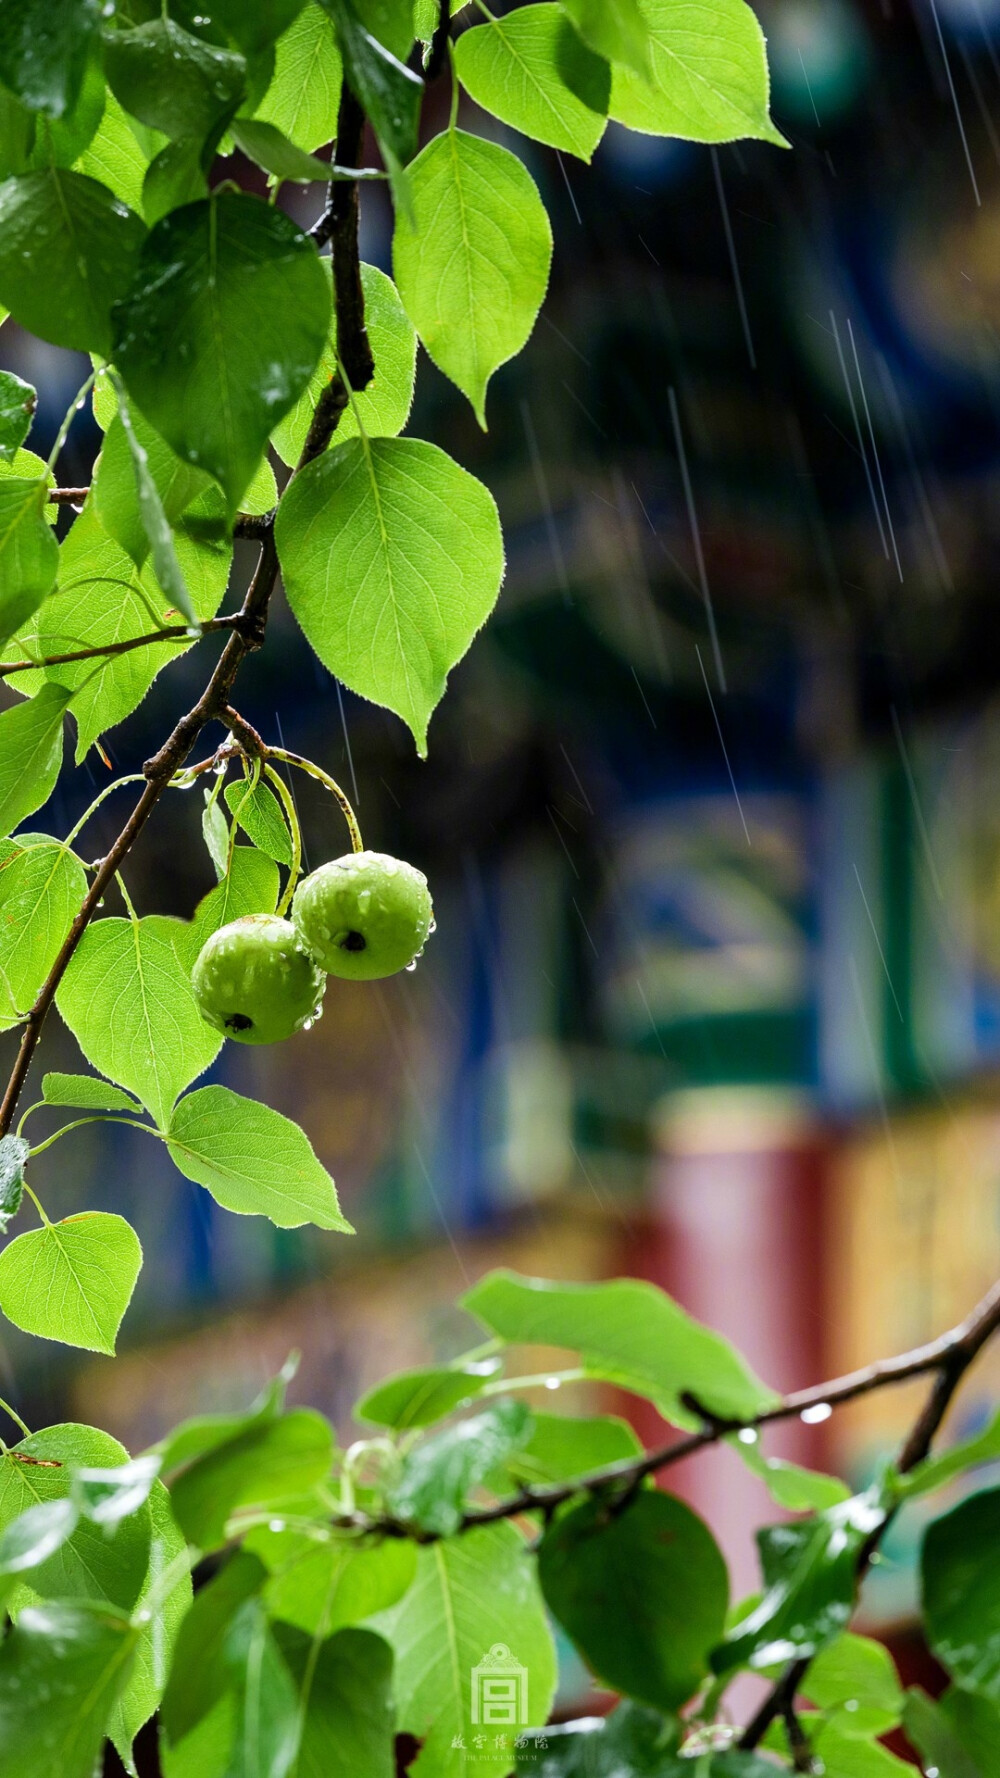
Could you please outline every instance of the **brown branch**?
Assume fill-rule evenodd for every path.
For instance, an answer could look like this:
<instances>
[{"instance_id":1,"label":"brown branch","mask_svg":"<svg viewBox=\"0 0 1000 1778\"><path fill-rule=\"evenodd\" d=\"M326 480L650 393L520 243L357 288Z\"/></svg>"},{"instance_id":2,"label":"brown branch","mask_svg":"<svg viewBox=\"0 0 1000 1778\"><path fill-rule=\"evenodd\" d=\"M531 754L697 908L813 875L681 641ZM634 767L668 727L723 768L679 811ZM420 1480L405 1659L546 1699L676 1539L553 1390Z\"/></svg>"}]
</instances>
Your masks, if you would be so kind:
<instances>
[{"instance_id":1,"label":"brown branch","mask_svg":"<svg viewBox=\"0 0 1000 1778\"><path fill-rule=\"evenodd\" d=\"M88 659L121 655L145 646L164 641L184 641L189 643L193 640L190 625L169 626L135 637L116 642L49 656L39 660L0 663L0 677L38 670ZM220 631L238 631L244 623L242 612L204 621L201 626L202 634Z\"/></svg>"},{"instance_id":2,"label":"brown branch","mask_svg":"<svg viewBox=\"0 0 1000 1778\"><path fill-rule=\"evenodd\" d=\"M8 1131L49 1009L76 949L115 874L141 832L172 777L184 763L203 729L214 719L231 728L230 694L244 658L263 644L269 605L279 568L273 533L273 514L260 521L261 554L241 609L226 625L231 632L211 678L197 703L182 717L163 746L143 767L147 783L127 822L98 869L45 982L27 1016L17 1057L0 1108L0 1137ZM334 237L333 275L342 357L355 388L364 389L375 369L365 328L357 236L359 212L355 182L335 188L352 194L353 202L338 208ZM339 407L322 397L294 474L325 449L347 401L346 389ZM358 158L363 135L364 114L354 101L357 117L350 113ZM350 287L342 294L342 280Z\"/></svg>"},{"instance_id":3,"label":"brown branch","mask_svg":"<svg viewBox=\"0 0 1000 1778\"><path fill-rule=\"evenodd\" d=\"M365 389L374 372L374 362L365 324L358 238L359 190L357 182L331 181L326 208L310 233L318 247L331 243L339 370L321 393L305 448L315 457L324 451L348 402L350 390ZM365 120L363 109L345 80L342 90L334 161L341 167L358 167L363 147Z\"/></svg>"},{"instance_id":4,"label":"brown branch","mask_svg":"<svg viewBox=\"0 0 1000 1778\"><path fill-rule=\"evenodd\" d=\"M932 1362L902 1374L915 1375L932 1368L936 1373L934 1383L902 1447L895 1466L901 1475L911 1471L928 1456L935 1438L960 1383L979 1354L1000 1326L1000 1287L998 1283L964 1322L931 1346L922 1349L923 1354L936 1354ZM774 1718L794 1710L795 1697L812 1661L804 1657L792 1662L764 1701L738 1743L740 1749L756 1749ZM865 1545L858 1564L858 1583L867 1571L899 1508L893 1508ZM901 1380L897 1374L887 1380ZM897 1367L906 1360L895 1360Z\"/></svg>"},{"instance_id":5,"label":"brown branch","mask_svg":"<svg viewBox=\"0 0 1000 1778\"><path fill-rule=\"evenodd\" d=\"M961 1379L981 1349L1000 1327L1000 1282L964 1322L935 1341L900 1356L789 1395L753 1418L722 1420L715 1418L701 1431L565 1482L546 1486L525 1486L516 1494L485 1507L469 1508L457 1529L465 1531L532 1512L548 1514L582 1494L624 1489L631 1494L644 1479L738 1432L799 1416L808 1408L822 1404L832 1406L931 1372L938 1373L931 1395L896 1465L902 1471L913 1468L928 1452L933 1436ZM439 1536L392 1517L374 1518L359 1512L332 1518L334 1528L370 1531L423 1543L437 1542ZM783 1697L778 1698L760 1733L783 1707Z\"/></svg>"},{"instance_id":6,"label":"brown branch","mask_svg":"<svg viewBox=\"0 0 1000 1778\"><path fill-rule=\"evenodd\" d=\"M233 536L237 538L262 540L271 519L271 514L257 515L240 512L236 516L233 523ZM92 489L88 486L77 488L52 488L47 491L47 502L59 505L83 506Z\"/></svg>"}]
</instances>

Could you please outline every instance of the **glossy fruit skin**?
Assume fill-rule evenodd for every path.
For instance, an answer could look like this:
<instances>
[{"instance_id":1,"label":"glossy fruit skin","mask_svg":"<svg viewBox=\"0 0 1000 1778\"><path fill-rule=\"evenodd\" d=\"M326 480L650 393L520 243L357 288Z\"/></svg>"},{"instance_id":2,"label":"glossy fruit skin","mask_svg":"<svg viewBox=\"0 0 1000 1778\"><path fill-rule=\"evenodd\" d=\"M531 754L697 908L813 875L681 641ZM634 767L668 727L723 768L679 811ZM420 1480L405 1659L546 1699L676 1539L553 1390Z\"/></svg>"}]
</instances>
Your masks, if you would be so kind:
<instances>
[{"instance_id":1,"label":"glossy fruit skin","mask_svg":"<svg viewBox=\"0 0 1000 1778\"><path fill-rule=\"evenodd\" d=\"M355 980L381 979L405 968L417 958L433 925L433 907L424 875L409 864L383 854L365 851L336 859L320 867L300 884L293 900L292 917L312 955L329 974Z\"/></svg>"},{"instance_id":2,"label":"glossy fruit skin","mask_svg":"<svg viewBox=\"0 0 1000 1778\"><path fill-rule=\"evenodd\" d=\"M325 989L325 977L304 946L294 925L276 915L247 915L223 927L209 937L198 956L192 972L192 987L203 1019L236 1042L262 1045L282 1040L299 1030L317 1011Z\"/></svg>"}]
</instances>

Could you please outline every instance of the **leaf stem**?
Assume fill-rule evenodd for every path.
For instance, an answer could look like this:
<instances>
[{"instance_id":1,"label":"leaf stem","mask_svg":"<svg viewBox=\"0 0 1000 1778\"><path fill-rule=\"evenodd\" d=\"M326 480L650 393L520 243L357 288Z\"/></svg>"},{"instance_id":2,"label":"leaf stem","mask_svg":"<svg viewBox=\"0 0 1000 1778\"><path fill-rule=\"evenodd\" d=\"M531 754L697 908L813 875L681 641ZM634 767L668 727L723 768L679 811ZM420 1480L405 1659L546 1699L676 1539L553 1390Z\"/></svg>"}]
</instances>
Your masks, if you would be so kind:
<instances>
[{"instance_id":1,"label":"leaf stem","mask_svg":"<svg viewBox=\"0 0 1000 1778\"><path fill-rule=\"evenodd\" d=\"M268 746L268 757L280 759L301 769L321 782L330 790L340 805L349 829L353 852L358 853L364 850L364 844L354 810L344 791L333 778L313 762L287 749Z\"/></svg>"},{"instance_id":2,"label":"leaf stem","mask_svg":"<svg viewBox=\"0 0 1000 1778\"><path fill-rule=\"evenodd\" d=\"M82 407L87 394L96 380L97 369L93 369L76 394L61 424L47 462L47 471L51 473L60 454L77 413Z\"/></svg>"},{"instance_id":3,"label":"leaf stem","mask_svg":"<svg viewBox=\"0 0 1000 1778\"><path fill-rule=\"evenodd\" d=\"M26 1437L31 1437L31 1430L22 1418L7 1401L0 1397L0 1407L8 1416L21 1430Z\"/></svg>"},{"instance_id":4,"label":"leaf stem","mask_svg":"<svg viewBox=\"0 0 1000 1778\"><path fill-rule=\"evenodd\" d=\"M269 765L265 764L264 773L275 789L281 802L290 833L292 846L292 858L285 889L277 909L278 916L283 916L289 907L301 870L302 843L301 830L292 796L280 775Z\"/></svg>"},{"instance_id":5,"label":"leaf stem","mask_svg":"<svg viewBox=\"0 0 1000 1778\"><path fill-rule=\"evenodd\" d=\"M28 1195L34 1204L45 1227L51 1227L51 1221L44 1207L39 1198L26 1179L22 1182L24 1190Z\"/></svg>"},{"instance_id":6,"label":"leaf stem","mask_svg":"<svg viewBox=\"0 0 1000 1778\"><path fill-rule=\"evenodd\" d=\"M127 1116L117 1116L113 1114L95 1114L76 1120L62 1127L50 1136L29 1150L29 1157L34 1157L44 1152L64 1135L87 1124L98 1122L108 1122L128 1125L142 1130L148 1133L154 1133L149 1126Z\"/></svg>"}]
</instances>

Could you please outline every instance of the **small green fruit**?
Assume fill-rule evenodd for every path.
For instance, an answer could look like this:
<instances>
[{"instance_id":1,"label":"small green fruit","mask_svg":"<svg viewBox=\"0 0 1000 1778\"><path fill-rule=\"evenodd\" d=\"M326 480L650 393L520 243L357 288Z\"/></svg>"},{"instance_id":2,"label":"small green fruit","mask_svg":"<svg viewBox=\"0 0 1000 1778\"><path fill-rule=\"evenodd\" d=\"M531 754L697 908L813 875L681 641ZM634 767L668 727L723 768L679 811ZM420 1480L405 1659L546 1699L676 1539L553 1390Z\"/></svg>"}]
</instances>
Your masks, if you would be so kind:
<instances>
[{"instance_id":1,"label":"small green fruit","mask_svg":"<svg viewBox=\"0 0 1000 1778\"><path fill-rule=\"evenodd\" d=\"M192 970L192 987L202 1015L211 1026L238 1042L261 1045L282 1040L299 1030L317 1013L325 988L325 980L292 923L274 915L247 915L219 929L207 939Z\"/></svg>"},{"instance_id":2,"label":"small green fruit","mask_svg":"<svg viewBox=\"0 0 1000 1778\"><path fill-rule=\"evenodd\" d=\"M415 962L433 925L433 909L425 877L411 865L383 854L365 851L326 863L301 883L293 900L292 917L312 955L331 975L356 980L378 979L396 973Z\"/></svg>"}]
</instances>

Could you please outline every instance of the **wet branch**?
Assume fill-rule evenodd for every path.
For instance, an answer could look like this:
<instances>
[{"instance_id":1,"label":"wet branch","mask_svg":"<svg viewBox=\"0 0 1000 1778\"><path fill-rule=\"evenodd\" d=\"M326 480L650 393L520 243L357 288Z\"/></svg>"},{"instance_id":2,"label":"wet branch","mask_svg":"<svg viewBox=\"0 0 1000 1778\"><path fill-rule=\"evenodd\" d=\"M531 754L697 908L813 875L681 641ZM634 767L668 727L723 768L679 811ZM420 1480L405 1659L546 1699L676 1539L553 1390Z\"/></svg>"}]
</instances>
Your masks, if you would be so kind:
<instances>
[{"instance_id":1,"label":"wet branch","mask_svg":"<svg viewBox=\"0 0 1000 1778\"><path fill-rule=\"evenodd\" d=\"M928 1456L934 1440L963 1377L1000 1326L1000 1287L999 1283L963 1323L923 1352L934 1355L930 1362L902 1374L914 1375L933 1370L936 1378L896 1460L896 1470L906 1475ZM737 1745L749 1751L757 1747L774 1719L794 1713L795 1696L811 1663L804 1658L791 1663L762 1704ZM895 1517L895 1508L866 1544L857 1569L860 1583ZM900 1380L899 1376L883 1377L871 1386L880 1387L880 1382Z\"/></svg>"},{"instance_id":2,"label":"wet branch","mask_svg":"<svg viewBox=\"0 0 1000 1778\"><path fill-rule=\"evenodd\" d=\"M262 550L241 610L229 619L213 620L205 629L229 629L229 637L201 698L178 722L162 748L142 767L147 783L128 820L99 867L46 980L26 1018L19 1050L0 1107L0 1137L8 1131L47 1015L66 970L109 885L174 775L184 764L202 730L214 720L230 727L230 696L243 660L263 645L270 601L279 573L271 513L259 519L240 514L234 534L259 537ZM333 277L341 356L354 389L364 389L375 370L366 331L358 243L359 206L356 182L334 183L333 191L348 194L348 201L330 199L335 214L332 232L323 238L333 240ZM326 449L349 397L339 375L320 398L295 474ZM342 101L337 159L357 166L363 138L365 115L351 94L348 105ZM56 498L74 505L86 498L87 489L53 490ZM168 638L158 635L135 640L123 648L94 650L99 654L126 651L127 647ZM332 398L330 390L338 386L343 398Z\"/></svg>"},{"instance_id":3,"label":"wet branch","mask_svg":"<svg viewBox=\"0 0 1000 1778\"><path fill-rule=\"evenodd\" d=\"M936 1373L934 1386L896 1465L903 1474L924 1458L961 1379L984 1346L1000 1328L1000 1286L999 1282L963 1323L931 1343L844 1376L786 1396L770 1408L749 1419L722 1420L707 1415L704 1430L561 1484L523 1487L518 1493L489 1506L469 1508L460 1523L460 1532L539 1510L546 1515L584 1493L632 1491L646 1478L734 1434L799 1416L807 1409L823 1404L832 1407L918 1376ZM439 1536L397 1519L354 1513L333 1518L334 1528L370 1531L423 1543L437 1542ZM760 1728L758 1738L786 1703L782 1680L769 1700L770 1712ZM874 1554L874 1541L866 1559ZM757 1740L740 1745L756 1746Z\"/></svg>"},{"instance_id":4,"label":"wet branch","mask_svg":"<svg viewBox=\"0 0 1000 1778\"><path fill-rule=\"evenodd\" d=\"M37 660L30 659L0 663L0 678L94 658L115 656L131 652L139 648L161 642L175 641L190 644L195 638L189 625L172 625L163 627L140 636L102 645L96 645L74 651L51 655ZM244 623L243 613L229 615L204 621L200 627L203 634L225 631L238 631Z\"/></svg>"}]
</instances>

